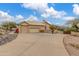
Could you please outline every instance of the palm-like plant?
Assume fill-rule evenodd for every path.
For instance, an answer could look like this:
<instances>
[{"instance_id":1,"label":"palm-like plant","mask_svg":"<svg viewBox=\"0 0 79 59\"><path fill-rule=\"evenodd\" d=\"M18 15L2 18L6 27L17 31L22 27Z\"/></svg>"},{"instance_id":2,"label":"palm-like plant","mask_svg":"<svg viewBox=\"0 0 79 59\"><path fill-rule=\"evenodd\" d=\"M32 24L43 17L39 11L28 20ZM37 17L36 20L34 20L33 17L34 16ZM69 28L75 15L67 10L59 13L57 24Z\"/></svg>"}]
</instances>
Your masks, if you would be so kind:
<instances>
[{"instance_id":1,"label":"palm-like plant","mask_svg":"<svg viewBox=\"0 0 79 59\"><path fill-rule=\"evenodd\" d=\"M48 24L50 29L52 32L53 33L56 28L57 27L53 24L48 23L46 20L42 20L47 24Z\"/></svg>"}]
</instances>

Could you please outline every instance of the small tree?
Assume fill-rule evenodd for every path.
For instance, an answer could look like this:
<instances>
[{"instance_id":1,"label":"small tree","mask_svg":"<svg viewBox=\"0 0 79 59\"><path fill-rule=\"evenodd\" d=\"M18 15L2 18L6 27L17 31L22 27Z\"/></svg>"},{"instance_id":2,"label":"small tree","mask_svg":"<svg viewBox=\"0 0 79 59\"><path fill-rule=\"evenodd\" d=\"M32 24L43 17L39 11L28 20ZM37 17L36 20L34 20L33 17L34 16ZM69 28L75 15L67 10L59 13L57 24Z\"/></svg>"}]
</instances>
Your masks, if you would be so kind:
<instances>
[{"instance_id":1,"label":"small tree","mask_svg":"<svg viewBox=\"0 0 79 59\"><path fill-rule=\"evenodd\" d=\"M14 22L3 22L2 24L3 30L4 28L7 32L9 30L10 31L13 29L11 28L16 28L16 23Z\"/></svg>"},{"instance_id":2,"label":"small tree","mask_svg":"<svg viewBox=\"0 0 79 59\"><path fill-rule=\"evenodd\" d=\"M67 24L71 24L71 27L70 27L72 31L79 31L79 25L78 27L79 21L79 19L74 19L76 20L68 21Z\"/></svg>"},{"instance_id":3,"label":"small tree","mask_svg":"<svg viewBox=\"0 0 79 59\"><path fill-rule=\"evenodd\" d=\"M52 33L53 33L56 28L54 25L50 25L49 28L51 29Z\"/></svg>"}]
</instances>

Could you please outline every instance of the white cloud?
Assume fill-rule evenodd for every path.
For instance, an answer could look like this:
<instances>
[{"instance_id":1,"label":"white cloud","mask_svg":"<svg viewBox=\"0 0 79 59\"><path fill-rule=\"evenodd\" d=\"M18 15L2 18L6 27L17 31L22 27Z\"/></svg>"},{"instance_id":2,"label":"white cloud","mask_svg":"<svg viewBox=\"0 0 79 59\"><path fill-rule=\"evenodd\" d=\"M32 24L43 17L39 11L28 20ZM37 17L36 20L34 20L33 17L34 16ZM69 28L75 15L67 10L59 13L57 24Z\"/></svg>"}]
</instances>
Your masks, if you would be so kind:
<instances>
[{"instance_id":1,"label":"white cloud","mask_svg":"<svg viewBox=\"0 0 79 59\"><path fill-rule=\"evenodd\" d=\"M25 20L28 21L39 21L37 17L32 15L30 16Z\"/></svg>"},{"instance_id":2,"label":"white cloud","mask_svg":"<svg viewBox=\"0 0 79 59\"><path fill-rule=\"evenodd\" d=\"M76 17L68 16L67 17L67 13L63 10L59 11L55 9L52 7L48 7L48 3L25 3L27 4L23 4L21 5L25 8L30 8L30 9L38 11L38 12L42 11L44 12L40 13L43 18L47 18L50 17L62 20L66 20L67 21L76 19L74 18ZM74 7L73 10L75 14L79 13L79 9L78 11L79 5L78 4L74 4L73 7ZM34 16L31 15L31 16L26 19L26 20L30 20L28 19L33 20L37 20L38 22L38 18Z\"/></svg>"},{"instance_id":3,"label":"white cloud","mask_svg":"<svg viewBox=\"0 0 79 59\"><path fill-rule=\"evenodd\" d=\"M64 11L58 11L56 10L52 7L49 8L45 10L45 14L44 12L41 16L47 18L45 17L50 17L50 16L54 18L60 18L66 15L66 12Z\"/></svg>"},{"instance_id":4,"label":"white cloud","mask_svg":"<svg viewBox=\"0 0 79 59\"><path fill-rule=\"evenodd\" d=\"M73 4L73 12L75 15L79 15L79 5L77 4Z\"/></svg>"},{"instance_id":5,"label":"white cloud","mask_svg":"<svg viewBox=\"0 0 79 59\"><path fill-rule=\"evenodd\" d=\"M14 20L18 23L24 21L24 17L21 15L16 15L15 19L17 20Z\"/></svg>"},{"instance_id":6,"label":"white cloud","mask_svg":"<svg viewBox=\"0 0 79 59\"><path fill-rule=\"evenodd\" d=\"M13 16L9 15L7 12L1 11L0 12L0 22L7 21L13 21Z\"/></svg>"},{"instance_id":7,"label":"white cloud","mask_svg":"<svg viewBox=\"0 0 79 59\"><path fill-rule=\"evenodd\" d=\"M38 11L42 12L46 10L45 9L49 8L48 7L48 3L25 3L21 5L25 8L28 8Z\"/></svg>"},{"instance_id":8,"label":"white cloud","mask_svg":"<svg viewBox=\"0 0 79 59\"><path fill-rule=\"evenodd\" d=\"M25 18L21 15L16 15L15 17L10 15L10 14L7 13L9 12L0 11L0 23L7 21L9 21L18 22L16 23L23 21L24 19Z\"/></svg>"},{"instance_id":9,"label":"white cloud","mask_svg":"<svg viewBox=\"0 0 79 59\"><path fill-rule=\"evenodd\" d=\"M16 15L16 18L19 19L23 19L25 18L21 15Z\"/></svg>"},{"instance_id":10,"label":"white cloud","mask_svg":"<svg viewBox=\"0 0 79 59\"><path fill-rule=\"evenodd\" d=\"M40 15L43 16L41 17L47 18L51 15L48 15L50 14L44 13Z\"/></svg>"},{"instance_id":11,"label":"white cloud","mask_svg":"<svg viewBox=\"0 0 79 59\"><path fill-rule=\"evenodd\" d=\"M63 17L62 19L68 21L76 19L74 18L76 17L68 16L67 17Z\"/></svg>"},{"instance_id":12,"label":"white cloud","mask_svg":"<svg viewBox=\"0 0 79 59\"><path fill-rule=\"evenodd\" d=\"M56 18L60 18L64 16L65 14L66 16L66 12L64 11L58 11L56 10L52 7L49 8L48 5L48 3L25 3L21 5L25 8L29 8L33 10L35 10L39 12L43 12L41 13L40 13L42 17L46 18L51 17ZM54 4L54 6L55 6L55 5Z\"/></svg>"}]
</instances>

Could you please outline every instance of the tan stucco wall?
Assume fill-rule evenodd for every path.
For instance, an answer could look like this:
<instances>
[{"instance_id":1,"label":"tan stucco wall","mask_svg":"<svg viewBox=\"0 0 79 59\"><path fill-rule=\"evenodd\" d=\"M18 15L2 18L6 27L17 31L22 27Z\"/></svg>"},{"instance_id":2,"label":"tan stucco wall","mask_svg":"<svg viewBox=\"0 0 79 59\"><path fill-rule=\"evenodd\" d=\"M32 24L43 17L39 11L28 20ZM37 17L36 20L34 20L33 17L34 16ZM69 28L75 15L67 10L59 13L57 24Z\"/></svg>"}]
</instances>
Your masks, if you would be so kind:
<instances>
[{"instance_id":1,"label":"tan stucco wall","mask_svg":"<svg viewBox=\"0 0 79 59\"><path fill-rule=\"evenodd\" d=\"M36 31L37 32L38 30L38 33L40 29L41 30L49 31L50 29L48 24L42 25L30 25L26 23L22 23L19 28L20 28L20 32L26 32L24 33L28 32L32 32L32 29L34 33ZM34 29L35 29L35 30L34 31Z\"/></svg>"},{"instance_id":2,"label":"tan stucco wall","mask_svg":"<svg viewBox=\"0 0 79 59\"><path fill-rule=\"evenodd\" d=\"M36 31L37 32L38 31L39 33L39 30L45 30L45 26L39 26L35 25L37 26L33 25L35 26L31 25L33 26L29 25L29 26L26 25L22 25L18 28L20 28L20 33L24 33L23 32L25 33L28 32L32 32L32 29L34 33ZM35 30L34 31L34 29L35 29Z\"/></svg>"}]
</instances>

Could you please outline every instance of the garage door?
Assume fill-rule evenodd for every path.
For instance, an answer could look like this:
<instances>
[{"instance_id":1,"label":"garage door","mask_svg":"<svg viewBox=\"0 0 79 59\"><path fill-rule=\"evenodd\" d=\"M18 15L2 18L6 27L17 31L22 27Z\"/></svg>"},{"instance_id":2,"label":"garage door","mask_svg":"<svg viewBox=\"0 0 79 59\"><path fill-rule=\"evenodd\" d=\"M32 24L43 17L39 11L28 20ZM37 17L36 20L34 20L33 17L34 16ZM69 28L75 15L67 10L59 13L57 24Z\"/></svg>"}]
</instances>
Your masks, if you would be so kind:
<instances>
[{"instance_id":1,"label":"garage door","mask_svg":"<svg viewBox=\"0 0 79 59\"><path fill-rule=\"evenodd\" d=\"M27 28L24 26L23 25L20 29L21 33L27 33Z\"/></svg>"},{"instance_id":2,"label":"garage door","mask_svg":"<svg viewBox=\"0 0 79 59\"><path fill-rule=\"evenodd\" d=\"M29 32L39 32L39 29L29 29Z\"/></svg>"}]
</instances>

